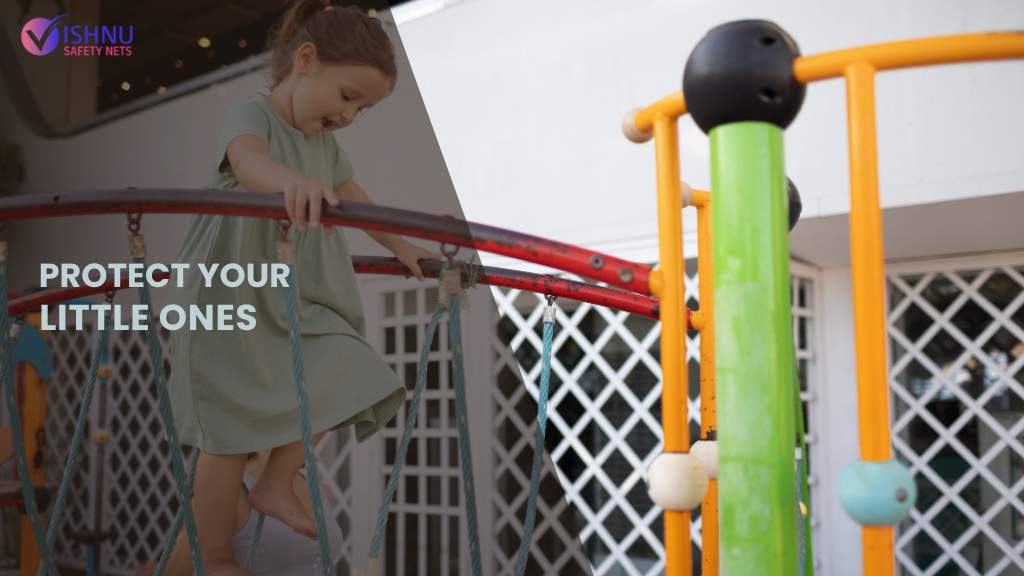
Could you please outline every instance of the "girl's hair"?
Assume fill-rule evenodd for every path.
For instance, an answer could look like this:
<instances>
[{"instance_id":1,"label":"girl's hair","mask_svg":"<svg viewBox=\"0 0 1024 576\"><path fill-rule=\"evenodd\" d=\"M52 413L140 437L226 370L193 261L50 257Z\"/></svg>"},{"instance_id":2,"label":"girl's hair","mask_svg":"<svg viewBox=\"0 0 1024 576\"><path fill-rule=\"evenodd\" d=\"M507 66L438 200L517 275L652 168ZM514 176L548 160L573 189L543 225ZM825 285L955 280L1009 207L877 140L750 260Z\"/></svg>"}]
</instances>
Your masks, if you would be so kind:
<instances>
[{"instance_id":1,"label":"girl's hair","mask_svg":"<svg viewBox=\"0 0 1024 576\"><path fill-rule=\"evenodd\" d=\"M270 30L267 47L272 51L271 62L271 89L281 83L292 72L294 51L303 43L310 42L316 47L318 60L331 64L354 64L372 66L393 80L398 76L393 47L379 20L369 16L358 7L334 6L331 0L294 0L276 26Z\"/></svg>"}]
</instances>

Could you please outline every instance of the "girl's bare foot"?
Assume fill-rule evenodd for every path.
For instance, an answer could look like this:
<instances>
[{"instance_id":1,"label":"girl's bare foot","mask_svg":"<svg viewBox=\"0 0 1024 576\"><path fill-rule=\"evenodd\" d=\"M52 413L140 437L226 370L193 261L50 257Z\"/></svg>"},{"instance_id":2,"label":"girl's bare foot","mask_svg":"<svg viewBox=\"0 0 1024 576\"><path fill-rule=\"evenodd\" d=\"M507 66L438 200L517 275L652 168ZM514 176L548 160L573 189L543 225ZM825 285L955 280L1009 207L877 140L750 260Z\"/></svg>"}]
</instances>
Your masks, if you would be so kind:
<instances>
[{"instance_id":1,"label":"girl's bare foot","mask_svg":"<svg viewBox=\"0 0 1024 576\"><path fill-rule=\"evenodd\" d=\"M283 483L279 486L270 479L270 475L263 475L250 492L248 498L250 506L255 510L282 522L298 533L313 539L317 536L314 522L307 514L301 502L295 493L290 482Z\"/></svg>"}]
</instances>

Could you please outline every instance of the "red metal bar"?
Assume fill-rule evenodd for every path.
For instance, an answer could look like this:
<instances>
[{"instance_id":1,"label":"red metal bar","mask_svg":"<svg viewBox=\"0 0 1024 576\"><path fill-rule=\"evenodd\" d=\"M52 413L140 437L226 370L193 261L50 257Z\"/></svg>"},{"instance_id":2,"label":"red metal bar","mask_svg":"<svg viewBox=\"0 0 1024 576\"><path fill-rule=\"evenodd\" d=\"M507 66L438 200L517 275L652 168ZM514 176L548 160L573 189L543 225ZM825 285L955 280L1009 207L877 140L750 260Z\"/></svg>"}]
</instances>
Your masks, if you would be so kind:
<instances>
[{"instance_id":1,"label":"red metal bar","mask_svg":"<svg viewBox=\"0 0 1024 576\"><path fill-rule=\"evenodd\" d=\"M614 288L610 288L564 279L550 275L541 275L496 267L482 266L469 266L462 264L462 273L464 281L470 281L482 284L513 288L595 304L657 319L659 312L658 301L654 298ZM355 256L353 262L356 272L369 273L395 275L409 275L407 269L394 258ZM439 261L424 261L419 264L425 275L432 277L439 275L444 263Z\"/></svg>"},{"instance_id":2,"label":"red metal bar","mask_svg":"<svg viewBox=\"0 0 1024 576\"><path fill-rule=\"evenodd\" d=\"M648 266L567 244L496 227L430 214L355 202L342 202L336 207L324 206L321 221L328 224L388 232L469 247L547 266L603 282L649 296ZM282 220L287 219L281 196L234 190L131 189L48 195L26 195L0 199L0 221L31 218L120 213L203 213L268 218Z\"/></svg>"},{"instance_id":3,"label":"red metal bar","mask_svg":"<svg viewBox=\"0 0 1024 576\"><path fill-rule=\"evenodd\" d=\"M483 284L513 288L586 302L657 319L659 312L658 301L651 297L618 289L599 286L564 279L549 275L541 275L495 267L471 266L461 263L463 280ZM37 310L42 306L116 290L114 280L110 280L100 287L58 288L31 293L11 301L8 306L9 314L14 316ZM363 256L353 256L353 264L356 272L365 273L408 276L410 272L395 258ZM426 277L437 277L445 263L441 261L420 261L420 267ZM154 280L163 280L169 278L170 273L153 273ZM127 275L122 275L121 285L128 285Z\"/></svg>"}]
</instances>

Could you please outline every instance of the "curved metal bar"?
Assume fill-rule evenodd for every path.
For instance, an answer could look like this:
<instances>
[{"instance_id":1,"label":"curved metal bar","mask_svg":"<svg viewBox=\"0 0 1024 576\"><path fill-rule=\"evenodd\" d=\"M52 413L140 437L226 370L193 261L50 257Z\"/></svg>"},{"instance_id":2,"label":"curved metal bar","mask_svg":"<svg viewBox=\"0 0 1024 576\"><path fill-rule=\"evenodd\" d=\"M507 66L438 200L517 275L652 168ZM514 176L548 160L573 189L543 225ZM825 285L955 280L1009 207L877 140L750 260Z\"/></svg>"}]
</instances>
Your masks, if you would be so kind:
<instances>
[{"instance_id":1,"label":"curved metal bar","mask_svg":"<svg viewBox=\"0 0 1024 576\"><path fill-rule=\"evenodd\" d=\"M461 264L464 282L470 282L512 288L594 304L648 317L658 319L659 305L655 298L613 288L609 288L565 279L550 275L542 275L496 267ZM409 275L408 270L394 258L355 256L352 261L357 272L393 275ZM439 261L423 261L420 266L426 276L437 277L445 264Z\"/></svg>"},{"instance_id":2,"label":"curved metal bar","mask_svg":"<svg viewBox=\"0 0 1024 576\"><path fill-rule=\"evenodd\" d=\"M599 286L560 278L550 275L542 275L495 267L461 264L463 281L524 290L599 305L655 319L659 318L659 304L655 298L618 289ZM58 288L40 291L25 295L11 301L8 307L9 313L14 316L37 310L42 306L121 289L128 286L127 275L122 275L120 283L123 288L116 288L114 279L100 286L92 287ZM353 264L356 272L361 273L406 276L410 275L408 269L395 258L367 256L353 256ZM445 262L432 260L419 262L425 277L438 278ZM165 272L153 273L153 278L158 281L168 279L171 275Z\"/></svg>"},{"instance_id":3,"label":"curved metal bar","mask_svg":"<svg viewBox=\"0 0 1024 576\"><path fill-rule=\"evenodd\" d=\"M356 202L342 202L336 207L324 206L321 221L328 224L388 232L469 247L551 267L646 295L650 295L648 266L560 242L492 226L464 221L455 218ZM200 213L283 219L288 219L280 195L234 190L131 189L120 191L108 190L48 195L28 195L0 199L0 221L91 214L130 213Z\"/></svg>"},{"instance_id":4,"label":"curved metal bar","mask_svg":"<svg viewBox=\"0 0 1024 576\"><path fill-rule=\"evenodd\" d=\"M997 32L931 37L876 44L799 57L793 63L794 76L803 84L843 76L845 69L854 62L867 62L876 70L883 70L978 61L1024 58L1024 32L1018 31ZM659 115L675 119L687 113L683 92L676 91L638 111L633 119L636 130L645 133L652 133L654 120Z\"/></svg>"},{"instance_id":5,"label":"curved metal bar","mask_svg":"<svg viewBox=\"0 0 1024 576\"><path fill-rule=\"evenodd\" d=\"M651 133L653 129L655 118L659 116L665 116L671 118L677 118L687 114L687 108L682 91L677 91L646 107L638 111L634 117L634 121L636 129L644 133Z\"/></svg>"},{"instance_id":6,"label":"curved metal bar","mask_svg":"<svg viewBox=\"0 0 1024 576\"><path fill-rule=\"evenodd\" d=\"M800 57L794 61L793 68L796 79L803 83L843 76L845 70L849 65L864 61L877 71L900 68L1017 58L1024 58L1024 32L998 32L930 37L870 45Z\"/></svg>"}]
</instances>

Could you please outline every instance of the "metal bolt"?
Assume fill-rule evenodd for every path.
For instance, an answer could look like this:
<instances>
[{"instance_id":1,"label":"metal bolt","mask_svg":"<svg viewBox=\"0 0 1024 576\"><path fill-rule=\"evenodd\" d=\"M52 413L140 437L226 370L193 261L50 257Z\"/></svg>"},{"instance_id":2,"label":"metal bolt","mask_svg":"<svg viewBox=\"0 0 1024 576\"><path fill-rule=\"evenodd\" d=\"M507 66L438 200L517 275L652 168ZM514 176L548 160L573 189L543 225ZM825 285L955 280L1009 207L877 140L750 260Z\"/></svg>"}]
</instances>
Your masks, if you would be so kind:
<instances>
[{"instance_id":1,"label":"metal bolt","mask_svg":"<svg viewBox=\"0 0 1024 576\"><path fill-rule=\"evenodd\" d=\"M907 501L908 495L905 489L899 488L896 493L896 500L901 503Z\"/></svg>"},{"instance_id":2,"label":"metal bolt","mask_svg":"<svg viewBox=\"0 0 1024 576\"><path fill-rule=\"evenodd\" d=\"M633 281L634 275L631 269L625 268L620 268L618 275L621 282L628 283Z\"/></svg>"},{"instance_id":3,"label":"metal bolt","mask_svg":"<svg viewBox=\"0 0 1024 576\"><path fill-rule=\"evenodd\" d=\"M605 260L603 256L599 254L593 254L590 259L590 263L591 267L595 269L595 270L600 269L604 266Z\"/></svg>"}]
</instances>

